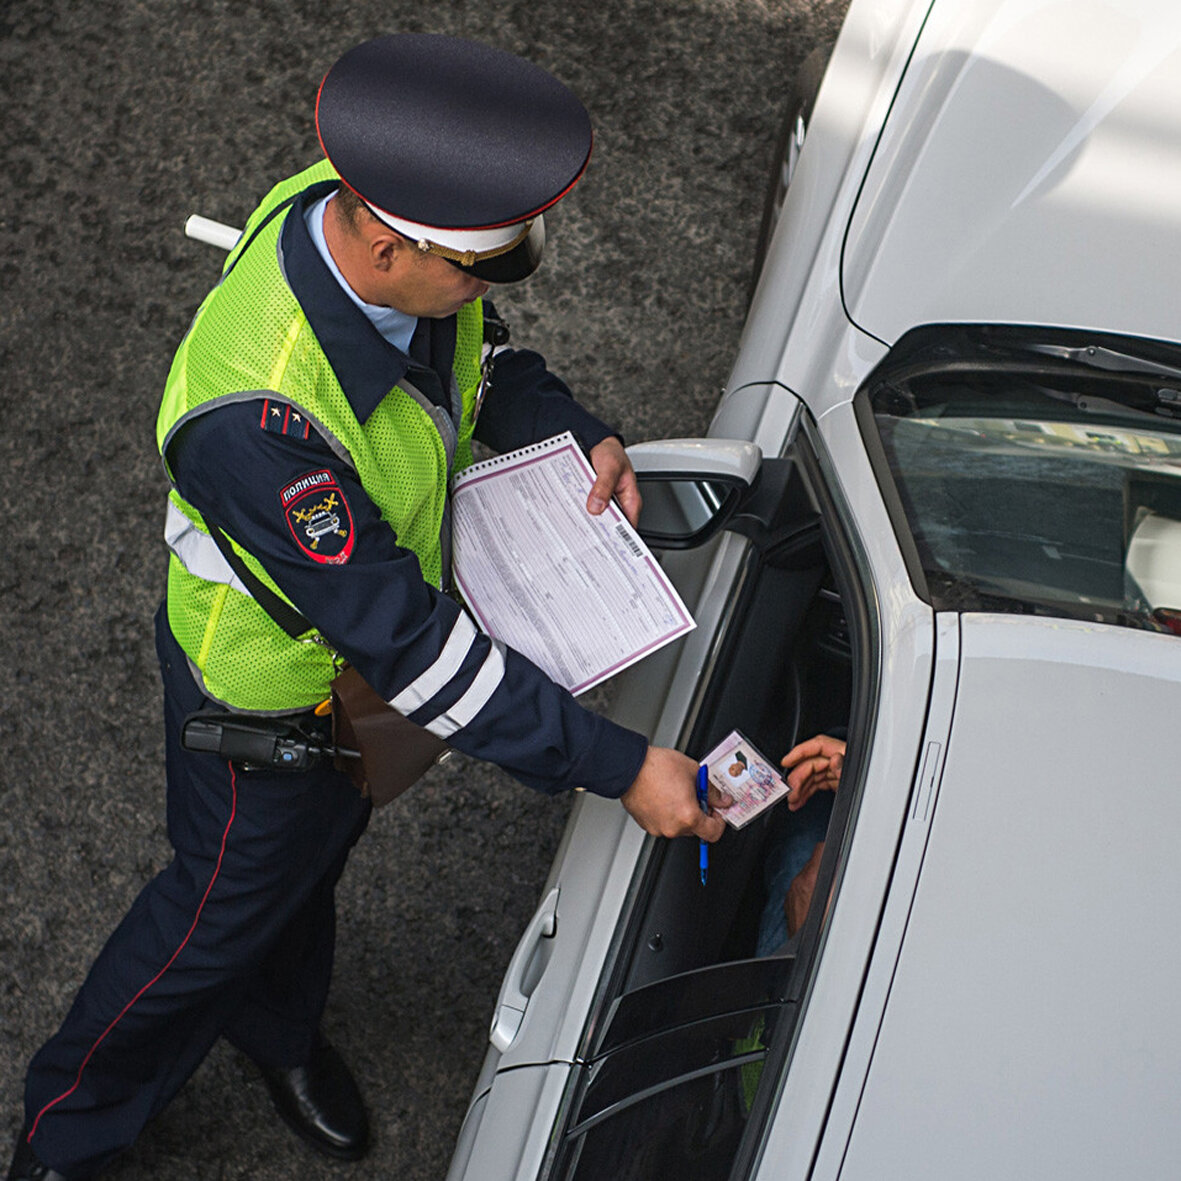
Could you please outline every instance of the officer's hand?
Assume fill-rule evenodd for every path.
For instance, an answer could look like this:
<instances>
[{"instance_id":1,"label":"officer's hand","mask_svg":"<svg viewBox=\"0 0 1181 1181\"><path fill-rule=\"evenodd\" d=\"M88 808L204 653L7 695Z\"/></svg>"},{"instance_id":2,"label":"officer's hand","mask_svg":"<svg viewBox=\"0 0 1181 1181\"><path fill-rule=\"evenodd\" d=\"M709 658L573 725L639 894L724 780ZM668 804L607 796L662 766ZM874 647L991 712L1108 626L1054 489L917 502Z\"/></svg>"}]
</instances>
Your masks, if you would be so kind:
<instances>
[{"instance_id":1,"label":"officer's hand","mask_svg":"<svg viewBox=\"0 0 1181 1181\"><path fill-rule=\"evenodd\" d=\"M632 526L637 524L642 500L634 470L623 446L618 438L611 436L598 443L590 452L589 457L597 477L587 500L587 510L593 515L600 515L613 495Z\"/></svg>"},{"instance_id":2,"label":"officer's hand","mask_svg":"<svg viewBox=\"0 0 1181 1181\"><path fill-rule=\"evenodd\" d=\"M710 811L708 815L701 810L696 798L697 764L686 756L669 748L649 747L646 758L636 779L620 799L624 807L646 832L656 836L674 837L692 835L712 843L722 835L725 825L717 810L731 806L731 800L711 785L709 792Z\"/></svg>"}]
</instances>

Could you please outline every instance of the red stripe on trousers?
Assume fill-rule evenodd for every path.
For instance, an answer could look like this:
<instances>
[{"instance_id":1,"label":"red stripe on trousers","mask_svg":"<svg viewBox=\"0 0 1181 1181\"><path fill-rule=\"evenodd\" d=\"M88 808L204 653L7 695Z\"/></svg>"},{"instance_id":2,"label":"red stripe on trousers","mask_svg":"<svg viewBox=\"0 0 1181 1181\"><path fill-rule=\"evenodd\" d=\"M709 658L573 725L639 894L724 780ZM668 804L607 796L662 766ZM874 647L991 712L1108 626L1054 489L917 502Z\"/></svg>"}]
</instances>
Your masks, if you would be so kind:
<instances>
[{"instance_id":1,"label":"red stripe on trousers","mask_svg":"<svg viewBox=\"0 0 1181 1181\"><path fill-rule=\"evenodd\" d=\"M223 834L216 866L190 927L183 940L160 971L137 992L94 1042L81 1063L74 1084L67 1090L44 1106L34 1120L27 1138L30 1142L41 1119L50 1109L70 1096L80 1084L83 1073L90 1059L103 1041L142 996L159 980L172 965L184 949L196 928L205 904L218 877L224 856L229 833L236 814L236 779L232 763L230 767L232 796L230 815Z\"/></svg>"}]
</instances>

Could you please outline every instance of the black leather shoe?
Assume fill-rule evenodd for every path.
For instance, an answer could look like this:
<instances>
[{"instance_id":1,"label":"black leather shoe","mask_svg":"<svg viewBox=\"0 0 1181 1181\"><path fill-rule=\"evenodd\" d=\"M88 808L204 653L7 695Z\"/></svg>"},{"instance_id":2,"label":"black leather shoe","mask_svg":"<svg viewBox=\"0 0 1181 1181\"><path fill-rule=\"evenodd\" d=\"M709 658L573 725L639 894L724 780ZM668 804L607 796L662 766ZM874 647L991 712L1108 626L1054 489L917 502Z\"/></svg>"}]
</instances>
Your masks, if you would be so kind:
<instances>
[{"instance_id":1,"label":"black leather shoe","mask_svg":"<svg viewBox=\"0 0 1181 1181\"><path fill-rule=\"evenodd\" d=\"M348 1067L332 1046L320 1037L305 1065L287 1069L268 1067L260 1068L279 1114L290 1127L322 1153L340 1160L357 1160L364 1156L369 1147L369 1125L362 1098Z\"/></svg>"},{"instance_id":2,"label":"black leather shoe","mask_svg":"<svg viewBox=\"0 0 1181 1181\"><path fill-rule=\"evenodd\" d=\"M13 1157L5 1181L66 1181L63 1175L45 1165L39 1160L28 1142L27 1129L22 1128L17 1140Z\"/></svg>"}]
</instances>

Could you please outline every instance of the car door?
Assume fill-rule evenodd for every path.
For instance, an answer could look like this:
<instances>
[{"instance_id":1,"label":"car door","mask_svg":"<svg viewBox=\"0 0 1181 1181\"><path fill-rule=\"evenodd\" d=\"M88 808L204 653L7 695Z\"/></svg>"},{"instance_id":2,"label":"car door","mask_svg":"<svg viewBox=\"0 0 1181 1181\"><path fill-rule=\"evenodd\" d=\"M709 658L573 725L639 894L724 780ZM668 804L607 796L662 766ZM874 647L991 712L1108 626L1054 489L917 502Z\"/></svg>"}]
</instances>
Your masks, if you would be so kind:
<instances>
[{"instance_id":1,"label":"car door","mask_svg":"<svg viewBox=\"0 0 1181 1181\"><path fill-rule=\"evenodd\" d=\"M493 1039L449 1174L450 1178L590 1178L608 1176L726 1176L744 1160L753 1161L807 1008L829 910L820 906L793 945L760 957L755 950L766 899L762 870L774 832L766 822L730 832L711 850L708 883L699 882L696 842L647 839L617 804L583 795L577 802L534 920L513 957L492 1023ZM930 638L913 620L899 622L901 640L882 664L880 600L860 542L854 541L848 503L834 480L822 430L801 415L801 428L765 472L776 501L694 552L664 554L665 565L698 618L698 630L621 679L613 716L697 757L736 727L774 761L799 738L818 730L848 727L865 736L833 812L831 849L819 887L828 892L843 871L852 818L862 806L863 765L870 752L883 670L902 678L921 703L929 676ZM913 726L905 789L908 785L919 734Z\"/></svg>"}]
</instances>

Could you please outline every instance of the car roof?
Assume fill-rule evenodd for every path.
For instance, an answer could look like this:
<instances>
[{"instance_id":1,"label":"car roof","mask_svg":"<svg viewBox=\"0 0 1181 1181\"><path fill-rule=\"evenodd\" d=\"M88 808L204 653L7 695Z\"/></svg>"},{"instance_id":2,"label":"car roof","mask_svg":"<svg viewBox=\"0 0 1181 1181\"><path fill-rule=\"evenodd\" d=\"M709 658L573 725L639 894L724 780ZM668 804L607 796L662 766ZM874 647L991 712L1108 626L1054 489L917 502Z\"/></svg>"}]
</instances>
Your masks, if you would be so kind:
<instances>
[{"instance_id":1,"label":"car roof","mask_svg":"<svg viewBox=\"0 0 1181 1181\"><path fill-rule=\"evenodd\" d=\"M1132 0L1116 5L967 0L934 4L902 80L848 226L841 273L846 305L855 324L889 345L916 324L953 321L1060 325L1176 340L1179 336L1175 243L1181 239L1181 13L1174 0Z\"/></svg>"}]
</instances>

